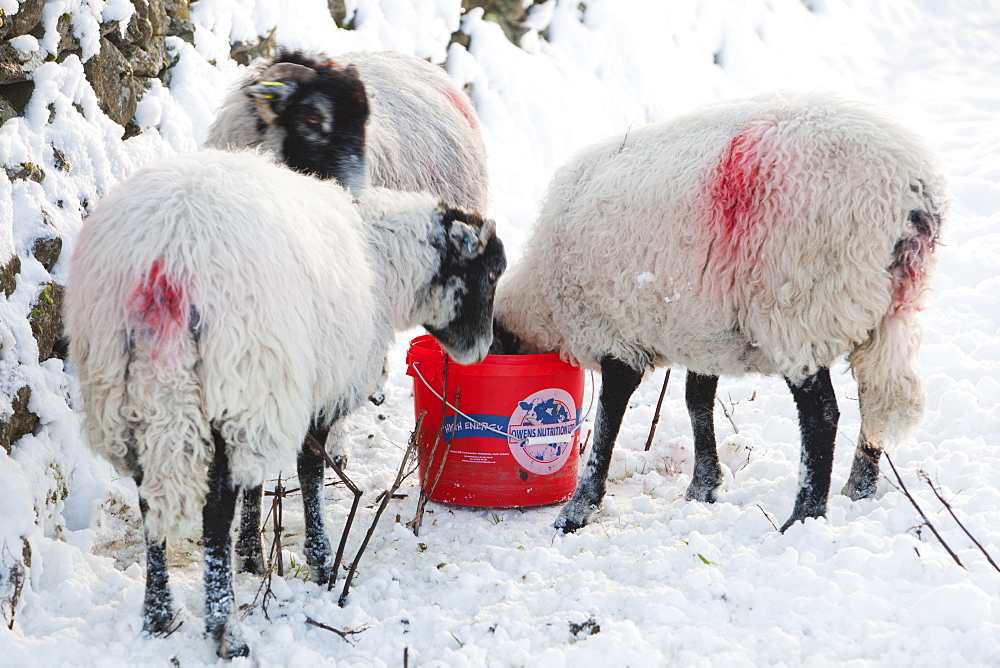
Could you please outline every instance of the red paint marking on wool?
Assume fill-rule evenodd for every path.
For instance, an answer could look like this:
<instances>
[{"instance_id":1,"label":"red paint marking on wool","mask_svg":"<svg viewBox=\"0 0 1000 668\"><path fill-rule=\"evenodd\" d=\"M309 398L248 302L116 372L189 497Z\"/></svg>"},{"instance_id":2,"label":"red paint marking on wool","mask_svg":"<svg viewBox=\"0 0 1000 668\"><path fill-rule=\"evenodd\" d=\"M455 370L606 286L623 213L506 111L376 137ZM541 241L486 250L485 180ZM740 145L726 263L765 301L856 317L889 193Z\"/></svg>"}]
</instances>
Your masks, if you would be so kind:
<instances>
[{"instance_id":1,"label":"red paint marking on wool","mask_svg":"<svg viewBox=\"0 0 1000 668\"><path fill-rule=\"evenodd\" d=\"M472 129L478 130L478 120L474 112L469 105L467 98L459 92L453 90L445 89L442 92L452 104L463 116L467 121Z\"/></svg>"},{"instance_id":2,"label":"red paint marking on wool","mask_svg":"<svg viewBox=\"0 0 1000 668\"><path fill-rule=\"evenodd\" d=\"M893 280L893 288L892 307L894 312L907 311L916 311L921 309L920 301L926 289L926 271L924 267L925 260L931 253L934 241L929 234L919 234L907 240L907 248L903 251L891 269Z\"/></svg>"},{"instance_id":3,"label":"red paint marking on wool","mask_svg":"<svg viewBox=\"0 0 1000 668\"><path fill-rule=\"evenodd\" d=\"M725 237L735 245L759 219L757 210L766 186L762 172L761 141L758 128L750 128L740 133L731 140L727 153L715 170L710 189L714 219Z\"/></svg>"},{"instance_id":4,"label":"red paint marking on wool","mask_svg":"<svg viewBox=\"0 0 1000 668\"><path fill-rule=\"evenodd\" d=\"M169 344L177 340L179 334L185 329L188 308L186 296L182 288L168 276L161 261L157 260L153 264L147 278L135 287L128 298L127 307L133 326L139 326L152 335L162 344Z\"/></svg>"}]
</instances>

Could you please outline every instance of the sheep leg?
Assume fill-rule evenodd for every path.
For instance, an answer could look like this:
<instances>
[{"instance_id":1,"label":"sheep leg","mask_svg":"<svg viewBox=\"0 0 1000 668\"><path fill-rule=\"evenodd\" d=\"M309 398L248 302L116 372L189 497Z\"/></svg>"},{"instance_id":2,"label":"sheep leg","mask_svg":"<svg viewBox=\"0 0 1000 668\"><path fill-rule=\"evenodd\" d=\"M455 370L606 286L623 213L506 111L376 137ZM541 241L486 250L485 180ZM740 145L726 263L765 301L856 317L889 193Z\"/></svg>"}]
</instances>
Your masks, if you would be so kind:
<instances>
[{"instance_id":1,"label":"sheep leg","mask_svg":"<svg viewBox=\"0 0 1000 668\"><path fill-rule=\"evenodd\" d=\"M849 478L841 493L856 501L874 494L877 488L879 472L879 463L882 452L882 448L868 440L863 432L859 435L859 440L855 453Z\"/></svg>"},{"instance_id":2,"label":"sheep leg","mask_svg":"<svg viewBox=\"0 0 1000 668\"><path fill-rule=\"evenodd\" d=\"M240 499L241 510L240 529L238 538L235 547L237 557L238 571L259 575L264 575L264 563L261 539L261 508L263 493L262 485L243 489Z\"/></svg>"},{"instance_id":3,"label":"sheep leg","mask_svg":"<svg viewBox=\"0 0 1000 668\"><path fill-rule=\"evenodd\" d=\"M820 517L825 514L830 485L835 441L839 412L828 368L821 368L817 373L796 384L786 380L795 400L798 411L802 443L801 452L800 486L792 514L781 528L782 533L795 522L804 520L809 517Z\"/></svg>"},{"instance_id":4,"label":"sheep leg","mask_svg":"<svg viewBox=\"0 0 1000 668\"><path fill-rule=\"evenodd\" d=\"M606 482L613 449L629 399L642 380L643 369L636 369L613 357L607 356L601 359L602 383L596 420L594 441L584 474L577 486L573 497L562 510L554 525L566 534L586 525L592 512L602 503L606 490Z\"/></svg>"},{"instance_id":5,"label":"sheep leg","mask_svg":"<svg viewBox=\"0 0 1000 668\"><path fill-rule=\"evenodd\" d=\"M721 485L722 475L719 463L714 425L714 403L719 376L699 374L689 370L686 377L685 396L694 436L695 454L695 461L692 479L685 495L685 499L713 503L716 499L715 490Z\"/></svg>"},{"instance_id":6,"label":"sheep leg","mask_svg":"<svg viewBox=\"0 0 1000 668\"><path fill-rule=\"evenodd\" d=\"M325 459L306 444L300 450L297 461L297 471L303 499L305 524L305 535L304 553L314 582L318 584L326 584L334 574L333 569L333 553L326 526L322 491L323 491ZM325 444L331 428L318 426L314 423L310 428L309 433L319 444Z\"/></svg>"},{"instance_id":7,"label":"sheep leg","mask_svg":"<svg viewBox=\"0 0 1000 668\"><path fill-rule=\"evenodd\" d=\"M146 571L146 582L144 598L143 629L146 633L155 635L168 633L174 617L172 599L168 582L166 547L166 541L154 541L146 537L147 558ZM140 493L139 500L140 511L144 519L148 510L148 504ZM135 476L137 486L141 483L142 475Z\"/></svg>"},{"instance_id":8,"label":"sheep leg","mask_svg":"<svg viewBox=\"0 0 1000 668\"><path fill-rule=\"evenodd\" d=\"M237 656L246 656L250 653L233 619L234 597L232 582L230 531L234 515L238 490L231 483L226 445L220 433L212 429L215 451L214 458L209 470L209 490L203 510L205 617L205 630L216 644L218 656L225 659Z\"/></svg>"}]
</instances>

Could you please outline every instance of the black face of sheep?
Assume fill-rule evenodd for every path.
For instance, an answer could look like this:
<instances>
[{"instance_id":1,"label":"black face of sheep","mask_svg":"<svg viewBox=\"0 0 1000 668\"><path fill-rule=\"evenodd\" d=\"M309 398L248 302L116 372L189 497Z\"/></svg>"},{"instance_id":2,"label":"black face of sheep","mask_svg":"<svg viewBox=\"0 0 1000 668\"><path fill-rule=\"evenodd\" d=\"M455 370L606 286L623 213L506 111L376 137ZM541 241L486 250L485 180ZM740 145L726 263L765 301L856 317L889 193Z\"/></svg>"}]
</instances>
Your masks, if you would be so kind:
<instances>
[{"instance_id":1,"label":"black face of sheep","mask_svg":"<svg viewBox=\"0 0 1000 668\"><path fill-rule=\"evenodd\" d=\"M267 143L279 145L284 162L296 170L323 178L334 178L356 193L367 184L365 160L365 126L368 119L369 109L365 89L357 69L351 65L343 69L333 62L316 63L293 53L285 56L263 72L259 83L247 89L247 95L254 97L261 126L261 134L269 137Z\"/></svg>"},{"instance_id":2,"label":"black face of sheep","mask_svg":"<svg viewBox=\"0 0 1000 668\"><path fill-rule=\"evenodd\" d=\"M502 242L494 233L493 220L485 220L477 213L463 209L447 208L442 213L442 221L447 233L447 243L440 249L442 260L438 272L432 280L429 296L438 302L450 301L453 305L451 318L444 324L424 324L427 331L433 335L458 363L467 364L479 362L486 356L492 342L492 316L494 296L497 281L506 267L506 258Z\"/></svg>"}]
</instances>

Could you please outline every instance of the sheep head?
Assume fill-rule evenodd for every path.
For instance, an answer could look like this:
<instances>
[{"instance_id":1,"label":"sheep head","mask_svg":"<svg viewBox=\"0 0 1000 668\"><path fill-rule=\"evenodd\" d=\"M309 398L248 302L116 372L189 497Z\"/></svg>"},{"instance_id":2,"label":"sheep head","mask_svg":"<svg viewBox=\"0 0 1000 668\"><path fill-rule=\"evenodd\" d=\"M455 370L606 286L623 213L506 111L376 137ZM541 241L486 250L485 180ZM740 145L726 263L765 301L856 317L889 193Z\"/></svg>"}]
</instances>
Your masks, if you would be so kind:
<instances>
[{"instance_id":1,"label":"sheep head","mask_svg":"<svg viewBox=\"0 0 1000 668\"><path fill-rule=\"evenodd\" d=\"M259 120L263 144L272 150L290 167L301 172L327 179L334 178L356 195L367 186L368 181L365 157L365 134L369 111L368 100L359 70L351 65L344 67L330 60L321 60L299 52L284 52L245 86L245 93L252 101Z\"/></svg>"},{"instance_id":2,"label":"sheep head","mask_svg":"<svg viewBox=\"0 0 1000 668\"><path fill-rule=\"evenodd\" d=\"M444 245L438 249L441 254L440 264L430 286L428 302L436 305L432 313L427 313L422 323L455 361L461 364L480 362L488 352L492 341L492 314L496 284L507 263L502 243L495 233L495 223L473 211L457 208L441 207L441 222L444 227Z\"/></svg>"}]
</instances>

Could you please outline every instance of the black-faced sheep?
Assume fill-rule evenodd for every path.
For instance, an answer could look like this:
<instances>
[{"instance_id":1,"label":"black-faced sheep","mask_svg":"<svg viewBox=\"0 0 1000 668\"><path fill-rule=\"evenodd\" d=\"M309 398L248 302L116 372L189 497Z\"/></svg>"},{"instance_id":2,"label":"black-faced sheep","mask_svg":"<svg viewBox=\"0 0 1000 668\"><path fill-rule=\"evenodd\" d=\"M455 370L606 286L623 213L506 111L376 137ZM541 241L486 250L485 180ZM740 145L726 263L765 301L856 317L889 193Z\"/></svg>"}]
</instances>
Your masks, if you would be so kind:
<instances>
[{"instance_id":1,"label":"black-faced sheep","mask_svg":"<svg viewBox=\"0 0 1000 668\"><path fill-rule=\"evenodd\" d=\"M343 187L293 172L261 154L207 151L169 157L138 171L98 204L81 231L71 260L66 300L67 326L83 399L85 427L91 447L137 481L149 553L143 625L150 632L166 631L172 618L165 559L165 540L200 511L203 519L207 629L224 657L248 653L231 618L232 593L229 531L239 486L259 486L268 470L297 456L301 481L316 507L307 514L308 562L318 580L328 578L331 558L321 507L322 458L301 446L308 431L322 434L367 397L379 380L393 331L424 325L458 363L472 363L484 358L491 342L493 291L506 259L491 222L474 213L448 207L429 194L370 189L356 203Z\"/></svg>"},{"instance_id":2,"label":"black-faced sheep","mask_svg":"<svg viewBox=\"0 0 1000 668\"><path fill-rule=\"evenodd\" d=\"M902 436L923 415L923 389L912 363L920 341L916 319L944 212L945 182L934 157L916 136L878 111L828 94L780 93L721 103L668 121L637 129L585 149L556 172L522 259L512 267L497 290L497 339L508 352L560 350L565 357L603 373L593 449L573 499L562 510L555 525L567 532L583 526L603 499L611 454L627 402L648 368L678 363L688 368L686 398L694 433L696 462L687 498L712 502L721 480L713 424L713 403L718 375L782 374L797 404L802 441L800 484L792 514L784 525L825 514L839 413L828 367L845 353L857 380L862 424L853 465L844 493L857 500L875 491L882 445Z\"/></svg>"},{"instance_id":3,"label":"black-faced sheep","mask_svg":"<svg viewBox=\"0 0 1000 668\"><path fill-rule=\"evenodd\" d=\"M449 204L486 212L488 204L488 184L485 150L480 133L478 117L467 95L438 67L412 56L391 52L354 52L336 56L336 62L322 56L286 51L272 61L265 61L249 69L224 101L209 132L206 146L223 149L264 146L295 169L339 180L356 193L363 184L365 164L371 185L399 190L432 192ZM335 131L343 92L324 84L330 72L358 72L367 92L370 110L363 166L349 150L352 162L345 162ZM344 71L337 63L349 64Z\"/></svg>"},{"instance_id":4,"label":"black-faced sheep","mask_svg":"<svg viewBox=\"0 0 1000 668\"><path fill-rule=\"evenodd\" d=\"M405 191L428 191L452 205L485 212L488 202L488 183L485 150L480 133L478 117L469 99L440 68L413 56L392 52L357 52L340 55L336 61L320 55L286 51L249 69L226 97L209 132L206 146L222 149L264 147L294 169L325 178L336 179L357 194L369 185ZM240 570L262 574L263 564L260 541L261 487L249 487L243 491L240 536L236 546ZM343 436L334 430L327 443L328 452L342 465L347 461ZM322 466L308 475L322 475ZM324 443L324 432L314 435Z\"/></svg>"}]
</instances>

